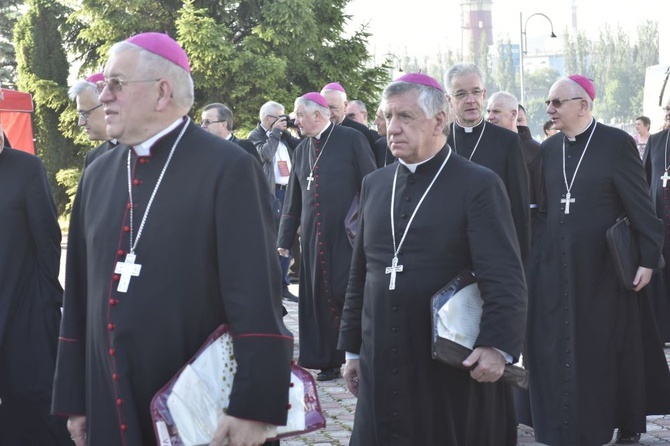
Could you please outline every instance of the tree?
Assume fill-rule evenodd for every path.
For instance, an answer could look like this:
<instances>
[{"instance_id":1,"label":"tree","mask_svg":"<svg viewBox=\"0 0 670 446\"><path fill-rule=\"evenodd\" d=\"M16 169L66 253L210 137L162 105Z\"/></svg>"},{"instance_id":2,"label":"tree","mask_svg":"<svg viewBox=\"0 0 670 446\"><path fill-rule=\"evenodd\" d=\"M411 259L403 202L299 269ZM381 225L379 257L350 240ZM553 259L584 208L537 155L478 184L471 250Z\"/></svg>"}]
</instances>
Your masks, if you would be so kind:
<instances>
[{"instance_id":1,"label":"tree","mask_svg":"<svg viewBox=\"0 0 670 446\"><path fill-rule=\"evenodd\" d=\"M59 211L63 211L68 200L65 190L57 184L55 176L59 170L71 167L79 163L76 158L77 148L73 143L65 138L59 128L59 117L68 107L67 88L68 64L58 27L59 23L63 23L66 10L63 6L50 0L27 0L28 11L19 19L15 31L15 37L18 79L17 84L20 90L30 92L33 96L35 107L35 132L37 153L45 165Z\"/></svg>"},{"instance_id":2,"label":"tree","mask_svg":"<svg viewBox=\"0 0 670 446\"><path fill-rule=\"evenodd\" d=\"M13 30L17 20L20 15L19 7L22 1L16 0L0 0L0 84L5 85L16 83L16 55L12 44Z\"/></svg>"}]
</instances>

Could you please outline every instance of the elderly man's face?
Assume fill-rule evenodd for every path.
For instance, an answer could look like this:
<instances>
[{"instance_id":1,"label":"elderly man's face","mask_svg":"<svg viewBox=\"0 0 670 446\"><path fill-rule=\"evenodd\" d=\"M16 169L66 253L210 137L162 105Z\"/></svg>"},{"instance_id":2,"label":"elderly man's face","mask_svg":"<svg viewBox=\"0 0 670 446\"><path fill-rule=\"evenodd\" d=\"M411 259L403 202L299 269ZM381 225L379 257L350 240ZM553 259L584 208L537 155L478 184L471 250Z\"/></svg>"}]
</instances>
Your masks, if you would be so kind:
<instances>
[{"instance_id":1,"label":"elderly man's face","mask_svg":"<svg viewBox=\"0 0 670 446\"><path fill-rule=\"evenodd\" d=\"M347 105L339 93L334 91L330 91L323 94L328 104L330 112L330 120L335 124L339 124L344 118L346 106Z\"/></svg>"},{"instance_id":2,"label":"elderly man's face","mask_svg":"<svg viewBox=\"0 0 670 446\"><path fill-rule=\"evenodd\" d=\"M380 107L377 111L375 118L374 123L377 127L377 130L381 137L382 136L386 136L387 132L386 122L385 119L382 108Z\"/></svg>"},{"instance_id":3,"label":"elderly man's face","mask_svg":"<svg viewBox=\"0 0 670 446\"><path fill-rule=\"evenodd\" d=\"M354 121L358 122L367 126L368 125L367 120L367 112L361 111L360 107L355 103L352 102L347 104L346 111L346 116Z\"/></svg>"},{"instance_id":4,"label":"elderly man's face","mask_svg":"<svg viewBox=\"0 0 670 446\"><path fill-rule=\"evenodd\" d=\"M295 109L296 119L296 124L299 128L302 135L308 137L316 137L325 125L325 122L319 123L316 112L308 111L303 104L299 104Z\"/></svg>"},{"instance_id":5,"label":"elderly man's face","mask_svg":"<svg viewBox=\"0 0 670 446\"><path fill-rule=\"evenodd\" d=\"M515 131L516 111L507 109L500 98L497 98L489 102L487 109L487 121L499 126Z\"/></svg>"},{"instance_id":6,"label":"elderly man's face","mask_svg":"<svg viewBox=\"0 0 670 446\"><path fill-rule=\"evenodd\" d=\"M401 94L390 96L382 104L386 121L388 146L395 157L399 158L408 163L417 163L425 160L430 157L446 123L446 112L441 112L432 118L427 117L418 102L419 95L417 90L410 90Z\"/></svg>"},{"instance_id":7,"label":"elderly man's face","mask_svg":"<svg viewBox=\"0 0 670 446\"><path fill-rule=\"evenodd\" d=\"M160 94L158 80L149 80L153 77L138 71L139 53L134 50L126 50L111 56L107 63L104 74L106 79L116 78L122 80L136 80L121 86L119 90L112 92L107 85L102 91L99 98L104 105L107 127L107 135L129 145L140 144L156 133L152 130L154 124L156 108Z\"/></svg>"},{"instance_id":8,"label":"elderly man's face","mask_svg":"<svg viewBox=\"0 0 670 446\"><path fill-rule=\"evenodd\" d=\"M482 118L484 109L484 104L486 97L486 91L483 86L482 81L476 73L469 73L452 79L451 91L447 97L453 109L458 122L461 126L471 127L479 123Z\"/></svg>"},{"instance_id":9,"label":"elderly man's face","mask_svg":"<svg viewBox=\"0 0 670 446\"><path fill-rule=\"evenodd\" d=\"M102 106L96 107L101 104L98 99L98 95L90 90L85 90L76 97L77 110L80 115L78 121L78 125L84 127L90 140L94 141L107 139L107 134L104 110Z\"/></svg>"},{"instance_id":10,"label":"elderly man's face","mask_svg":"<svg viewBox=\"0 0 670 446\"><path fill-rule=\"evenodd\" d=\"M547 107L547 111L553 123L553 129L566 133L571 136L575 136L576 132L582 130L580 120L580 116L585 100L571 99L580 96L574 93L574 89L567 80L559 80L551 88L548 95L548 100L551 101L557 99L562 101L559 107L554 106L551 102Z\"/></svg>"}]
</instances>

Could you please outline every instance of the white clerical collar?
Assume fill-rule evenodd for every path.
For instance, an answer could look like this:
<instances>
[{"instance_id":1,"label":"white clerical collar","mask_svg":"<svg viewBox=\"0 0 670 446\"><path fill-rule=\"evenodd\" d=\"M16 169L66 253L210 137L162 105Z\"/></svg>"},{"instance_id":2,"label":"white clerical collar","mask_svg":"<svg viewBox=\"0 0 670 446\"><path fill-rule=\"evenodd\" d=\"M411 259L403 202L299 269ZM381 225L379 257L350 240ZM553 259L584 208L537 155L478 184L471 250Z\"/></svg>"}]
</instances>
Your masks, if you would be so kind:
<instances>
[{"instance_id":1,"label":"white clerical collar","mask_svg":"<svg viewBox=\"0 0 670 446\"><path fill-rule=\"evenodd\" d=\"M583 130L579 132L574 136L572 137L566 136L566 139L571 142L575 142L576 141L576 137L584 133L589 129L593 122L594 118L592 117L588 124Z\"/></svg>"},{"instance_id":2,"label":"white clerical collar","mask_svg":"<svg viewBox=\"0 0 670 446\"><path fill-rule=\"evenodd\" d=\"M456 117L455 124L464 129L465 133L472 133L474 129L482 123L484 119L483 116L482 116L479 122L473 126L472 127L468 127L464 126L459 123L457 118Z\"/></svg>"},{"instance_id":3,"label":"white clerical collar","mask_svg":"<svg viewBox=\"0 0 670 446\"><path fill-rule=\"evenodd\" d=\"M328 123L322 130L322 131L317 134L315 138L318 140L320 140L323 133L330 127L331 123L329 121Z\"/></svg>"},{"instance_id":4,"label":"white clerical collar","mask_svg":"<svg viewBox=\"0 0 670 446\"><path fill-rule=\"evenodd\" d=\"M231 133L229 133L227 137L226 136L225 140L230 141L232 140L233 134Z\"/></svg>"},{"instance_id":5,"label":"white clerical collar","mask_svg":"<svg viewBox=\"0 0 670 446\"><path fill-rule=\"evenodd\" d=\"M410 164L403 161L402 159L398 159L399 162L405 166L413 173L415 173L418 166L427 162L431 160L436 154L434 154L434 155L427 159L418 163L416 163Z\"/></svg>"},{"instance_id":6,"label":"white clerical collar","mask_svg":"<svg viewBox=\"0 0 670 446\"><path fill-rule=\"evenodd\" d=\"M139 156L149 156L151 153L151 148L155 142L176 128L184 121L184 117L180 117L168 127L147 140L140 144L133 146L135 153Z\"/></svg>"}]
</instances>

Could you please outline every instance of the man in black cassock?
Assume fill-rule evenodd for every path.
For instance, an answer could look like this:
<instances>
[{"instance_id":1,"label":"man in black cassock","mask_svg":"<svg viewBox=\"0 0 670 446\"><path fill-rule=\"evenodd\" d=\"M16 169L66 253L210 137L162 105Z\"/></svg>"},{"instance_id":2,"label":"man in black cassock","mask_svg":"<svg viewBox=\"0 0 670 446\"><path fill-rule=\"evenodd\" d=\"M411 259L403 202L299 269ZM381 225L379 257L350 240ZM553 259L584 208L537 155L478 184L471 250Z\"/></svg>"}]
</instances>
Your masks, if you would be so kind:
<instances>
[{"instance_id":1,"label":"man in black cassock","mask_svg":"<svg viewBox=\"0 0 670 446\"><path fill-rule=\"evenodd\" d=\"M400 161L366 176L362 185L358 227L338 347L348 353L344 376L350 390L358 399L351 442L352 446L396 445L485 446L516 445L517 432L512 397L508 385L498 381L507 362L517 359L521 349L526 311L526 290L519 250L508 200L501 179L490 170L457 156L446 143L447 105L442 88L434 79L422 74L406 74L385 88L382 100L391 150ZM479 335L473 352L464 363L471 371L454 368L436 361L431 357L431 297L466 268L475 272L484 303ZM389 271L394 264L403 269L394 273Z\"/></svg>"},{"instance_id":2,"label":"man in black cassock","mask_svg":"<svg viewBox=\"0 0 670 446\"><path fill-rule=\"evenodd\" d=\"M344 226L348 211L356 204L361 182L364 176L375 170L375 163L368 145L361 133L347 127L334 125L330 122L327 101L318 93L308 93L295 101L296 122L305 138L296 148L278 235L279 254L287 256L298 228L301 227L301 263L299 289L300 366L320 370L317 380L331 380L339 377L345 353L337 350L337 342L351 258L352 248Z\"/></svg>"},{"instance_id":3,"label":"man in black cassock","mask_svg":"<svg viewBox=\"0 0 670 446\"><path fill-rule=\"evenodd\" d=\"M646 426L645 413L667 413L670 408L670 377L647 298L639 292L646 286L659 262L663 237L662 223L653 213L642 165L633 139L623 131L598 123L591 117L595 90L590 80L580 74L558 80L550 89L547 111L559 133L543 142L542 147L546 213L539 214L533 233L533 248L528 260L529 306L526 365L529 370L531 407L536 440L551 445L601 445L611 440L613 430L618 426L617 443L636 443ZM634 279L635 289L628 291L617 276L606 240L606 231L624 213L629 218L640 245L639 267Z\"/></svg>"},{"instance_id":4,"label":"man in black cassock","mask_svg":"<svg viewBox=\"0 0 670 446\"><path fill-rule=\"evenodd\" d=\"M665 229L664 234L663 254L665 261L665 265L658 274L654 274L647 290L654 315L661 335L661 339L666 343L670 342L670 294L669 290L670 284L670 180L668 171L670 171L670 153L668 148L670 140L670 128L649 136L644 156L644 163L647 175L647 180L650 184L653 206L657 216L663 220ZM670 99L666 105L666 120L670 120Z\"/></svg>"},{"instance_id":5,"label":"man in black cassock","mask_svg":"<svg viewBox=\"0 0 670 446\"><path fill-rule=\"evenodd\" d=\"M55 206L45 170L40 160L34 156L24 152L5 147L0 124L0 215L2 219L0 226L0 443L4 446L50 446L71 444L64 420L49 415L59 327L61 316L62 288L58 280L61 235Z\"/></svg>"},{"instance_id":6,"label":"man in black cassock","mask_svg":"<svg viewBox=\"0 0 670 446\"><path fill-rule=\"evenodd\" d=\"M147 446L156 443L150 410L151 397L181 369L218 325L226 323L231 326L237 370L226 417L220 422L212 444L260 444L265 441L267 424L282 425L286 421L292 338L282 323L279 278L269 194L259 165L238 146L206 132L186 117L193 102L193 88L187 56L178 44L163 33L144 33L112 46L100 98L104 104L108 134L123 144L100 157L85 170L74 205L69 234L64 311L54 388L53 412L69 416L68 426L77 445L110 446Z\"/></svg>"},{"instance_id":7,"label":"man in black cassock","mask_svg":"<svg viewBox=\"0 0 670 446\"><path fill-rule=\"evenodd\" d=\"M104 81L104 75L101 73L96 73L88 77L75 83L68 91L69 99L76 101L77 111L79 116L78 125L84 128L90 141L104 141L99 145L85 154L84 169L96 159L116 146L118 142L109 138L107 134L104 109L102 104L99 99L99 94L97 84L98 81Z\"/></svg>"},{"instance_id":8,"label":"man in black cassock","mask_svg":"<svg viewBox=\"0 0 670 446\"><path fill-rule=\"evenodd\" d=\"M486 90L483 85L482 75L478 67L470 63L459 63L449 68L446 77L447 98L455 114L455 119L451 126L451 131L447 141L455 153L492 170L500 176L505 186L511 205L511 210L523 259L530 249L530 204L528 175L519 137L515 132L486 122L484 118L484 102L486 98Z\"/></svg>"}]
</instances>

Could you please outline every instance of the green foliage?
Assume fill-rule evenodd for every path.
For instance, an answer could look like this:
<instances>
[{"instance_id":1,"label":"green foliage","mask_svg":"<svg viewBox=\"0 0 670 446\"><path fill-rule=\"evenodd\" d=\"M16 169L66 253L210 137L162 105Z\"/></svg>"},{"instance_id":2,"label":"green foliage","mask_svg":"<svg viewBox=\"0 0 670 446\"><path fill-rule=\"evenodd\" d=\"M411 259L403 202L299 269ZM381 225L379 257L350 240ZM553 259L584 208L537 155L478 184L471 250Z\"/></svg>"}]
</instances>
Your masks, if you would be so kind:
<instances>
[{"instance_id":1,"label":"green foliage","mask_svg":"<svg viewBox=\"0 0 670 446\"><path fill-rule=\"evenodd\" d=\"M58 27L68 10L61 5L50 0L27 0L28 11L17 22L14 38L16 47L17 68L18 72L17 85L19 89L32 94L35 106L34 129L37 153L41 158L46 168L59 211L63 211L67 202L67 193L56 181L55 175L59 170L75 166L77 147L64 137L59 127L61 114L68 108L69 102L66 95L67 87L68 64Z\"/></svg>"},{"instance_id":2,"label":"green foliage","mask_svg":"<svg viewBox=\"0 0 670 446\"><path fill-rule=\"evenodd\" d=\"M78 168L71 168L67 169L62 169L56 173L56 182L65 190L68 200L64 208L64 212L63 216L68 220L71 212L78 185L79 180L81 176L81 170Z\"/></svg>"},{"instance_id":3,"label":"green foliage","mask_svg":"<svg viewBox=\"0 0 670 446\"><path fill-rule=\"evenodd\" d=\"M22 2L18 0L0 0L0 83L4 86L14 84L16 80L16 55L11 41L14 27L20 15L19 7Z\"/></svg>"}]
</instances>

